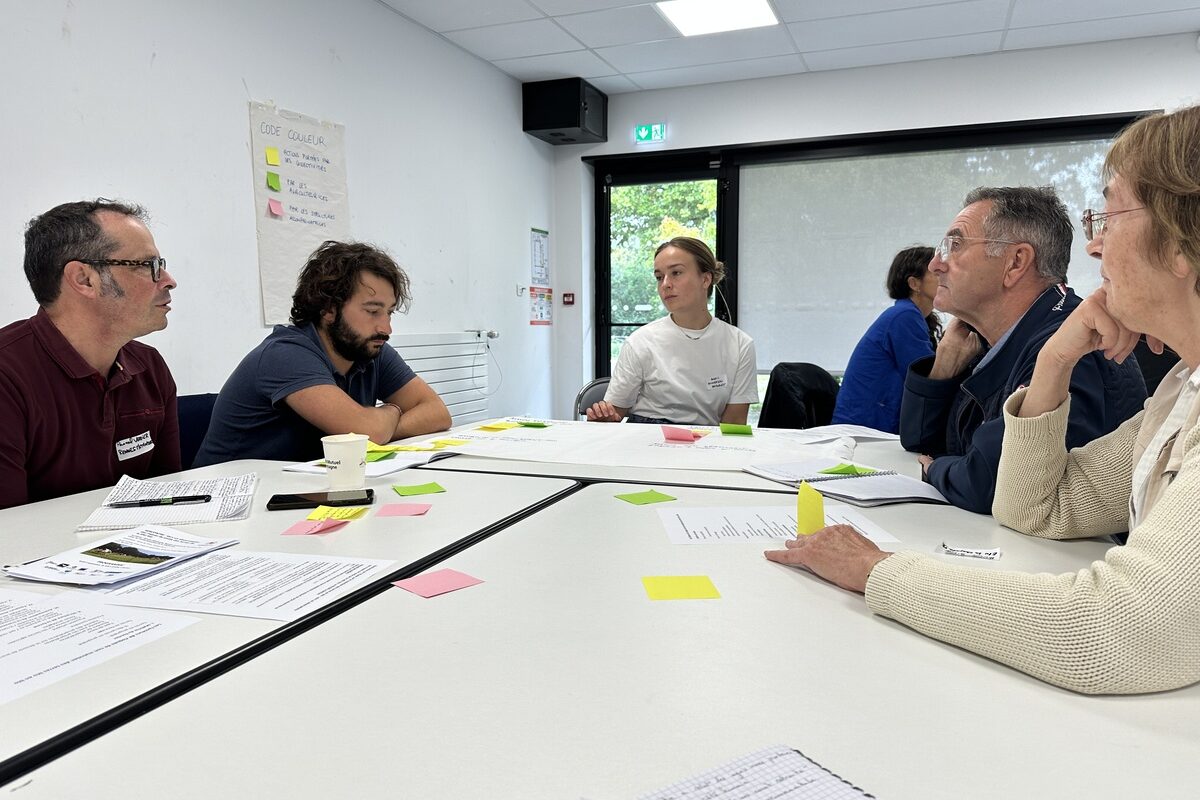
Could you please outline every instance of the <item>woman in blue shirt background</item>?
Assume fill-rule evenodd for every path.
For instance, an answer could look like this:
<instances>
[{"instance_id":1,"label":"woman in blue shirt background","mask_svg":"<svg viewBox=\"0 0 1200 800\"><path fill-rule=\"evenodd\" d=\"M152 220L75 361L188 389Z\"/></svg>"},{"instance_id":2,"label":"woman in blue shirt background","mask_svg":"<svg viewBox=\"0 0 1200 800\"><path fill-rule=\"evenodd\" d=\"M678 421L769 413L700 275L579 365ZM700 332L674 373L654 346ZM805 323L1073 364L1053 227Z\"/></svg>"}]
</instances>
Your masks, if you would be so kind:
<instances>
[{"instance_id":1,"label":"woman in blue shirt background","mask_svg":"<svg viewBox=\"0 0 1200 800\"><path fill-rule=\"evenodd\" d=\"M886 279L888 292L895 302L876 319L856 346L848 363L837 399L832 423L857 424L892 433L898 432L901 400L905 375L911 362L933 354L941 327L933 308L933 302L938 286L937 276L927 269L934 252L932 247L914 246L900 251L893 260Z\"/></svg>"}]
</instances>

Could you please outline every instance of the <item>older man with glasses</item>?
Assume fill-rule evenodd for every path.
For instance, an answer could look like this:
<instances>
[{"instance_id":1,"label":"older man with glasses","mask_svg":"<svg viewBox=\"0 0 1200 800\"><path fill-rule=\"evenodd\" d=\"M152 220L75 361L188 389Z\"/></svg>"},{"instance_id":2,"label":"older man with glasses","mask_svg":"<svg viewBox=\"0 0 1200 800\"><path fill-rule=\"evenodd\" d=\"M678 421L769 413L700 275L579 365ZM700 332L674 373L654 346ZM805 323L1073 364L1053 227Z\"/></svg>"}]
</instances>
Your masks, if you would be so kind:
<instances>
[{"instance_id":1,"label":"older man with glasses","mask_svg":"<svg viewBox=\"0 0 1200 800\"><path fill-rule=\"evenodd\" d=\"M1081 300L1066 284L1073 230L1065 209L1051 187L980 188L972 191L935 252L929 268L939 279L933 307L954 316L933 356L913 363L906 377L900 424L901 441L906 449L920 453L923 476L955 505L979 513L991 513L1003 435L1002 403L1015 389L1028 384L1039 350ZM1117 365L1094 352L1080 360L1072 372L1070 392L1072 399L1066 442L1075 448L1110 432L1141 409L1147 390L1134 358ZM1090 213L1083 222L1087 228L1102 221Z\"/></svg>"},{"instance_id":2,"label":"older man with glasses","mask_svg":"<svg viewBox=\"0 0 1200 800\"><path fill-rule=\"evenodd\" d=\"M180 454L175 382L158 351L133 339L166 327L174 281L147 228L142 208L100 199L60 205L33 219L26 228L24 270L40 308L34 316L0 329L0 507L8 507L114 484L124 473L141 479L179 470Z\"/></svg>"}]
</instances>

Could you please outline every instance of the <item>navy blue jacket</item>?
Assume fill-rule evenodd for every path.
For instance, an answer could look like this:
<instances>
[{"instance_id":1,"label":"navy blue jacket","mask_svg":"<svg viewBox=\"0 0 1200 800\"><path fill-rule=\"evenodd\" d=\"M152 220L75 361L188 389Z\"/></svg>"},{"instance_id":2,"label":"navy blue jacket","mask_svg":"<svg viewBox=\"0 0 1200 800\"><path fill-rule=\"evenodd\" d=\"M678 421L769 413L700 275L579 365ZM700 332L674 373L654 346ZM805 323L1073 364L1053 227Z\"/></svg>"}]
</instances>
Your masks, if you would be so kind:
<instances>
[{"instance_id":1,"label":"navy blue jacket","mask_svg":"<svg viewBox=\"0 0 1200 800\"><path fill-rule=\"evenodd\" d=\"M1040 349L1081 300L1069 288L1058 286L1047 288L1019 321L1000 351L981 370L973 371L985 354L980 354L960 375L944 381L928 378L935 357L928 357L909 366L901 411L900 437L905 449L936 457L927 470L927 480L956 506L985 515L991 512L1003 437L1003 404L1014 390L1029 383ZM1070 385L1071 407L1066 438L1067 448L1077 447L1109 433L1140 410L1147 395L1144 380L1133 356L1119 365L1095 351L1081 359L1072 372Z\"/></svg>"}]
</instances>

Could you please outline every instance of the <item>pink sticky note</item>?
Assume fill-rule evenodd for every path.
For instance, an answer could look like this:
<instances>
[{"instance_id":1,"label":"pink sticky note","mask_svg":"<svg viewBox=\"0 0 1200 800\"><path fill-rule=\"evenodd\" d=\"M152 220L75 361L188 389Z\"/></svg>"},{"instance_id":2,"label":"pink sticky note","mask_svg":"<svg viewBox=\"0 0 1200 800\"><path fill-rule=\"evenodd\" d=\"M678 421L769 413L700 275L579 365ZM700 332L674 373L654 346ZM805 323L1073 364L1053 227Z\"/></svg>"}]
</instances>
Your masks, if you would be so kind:
<instances>
[{"instance_id":1,"label":"pink sticky note","mask_svg":"<svg viewBox=\"0 0 1200 800\"><path fill-rule=\"evenodd\" d=\"M284 531L282 535L303 535L326 534L345 526L349 520L324 519L326 520L302 520L296 523Z\"/></svg>"},{"instance_id":2,"label":"pink sticky note","mask_svg":"<svg viewBox=\"0 0 1200 800\"><path fill-rule=\"evenodd\" d=\"M697 438L691 430L679 428L673 426L663 425L661 427L666 441L684 442L691 443Z\"/></svg>"},{"instance_id":3,"label":"pink sticky note","mask_svg":"<svg viewBox=\"0 0 1200 800\"><path fill-rule=\"evenodd\" d=\"M427 598L482 583L483 581L452 569L442 569L422 574L411 578L395 581L393 585Z\"/></svg>"},{"instance_id":4,"label":"pink sticky note","mask_svg":"<svg viewBox=\"0 0 1200 800\"><path fill-rule=\"evenodd\" d=\"M395 516L415 516L424 515L432 506L432 504L418 503L398 503L396 504L388 504L381 507L376 516L380 517Z\"/></svg>"},{"instance_id":5,"label":"pink sticky note","mask_svg":"<svg viewBox=\"0 0 1200 800\"><path fill-rule=\"evenodd\" d=\"M281 201L272 198L268 200L268 210L271 215L278 217L282 217L284 212Z\"/></svg>"}]
</instances>

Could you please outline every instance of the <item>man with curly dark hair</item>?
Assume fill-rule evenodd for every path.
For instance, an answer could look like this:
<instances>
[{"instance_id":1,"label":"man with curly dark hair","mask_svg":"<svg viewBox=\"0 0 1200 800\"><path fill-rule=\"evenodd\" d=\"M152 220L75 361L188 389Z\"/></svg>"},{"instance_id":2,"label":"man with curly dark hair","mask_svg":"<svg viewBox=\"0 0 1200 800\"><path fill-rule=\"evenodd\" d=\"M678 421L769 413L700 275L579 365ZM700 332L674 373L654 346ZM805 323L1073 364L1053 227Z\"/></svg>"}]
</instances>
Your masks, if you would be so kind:
<instances>
[{"instance_id":1,"label":"man with curly dark hair","mask_svg":"<svg viewBox=\"0 0 1200 800\"><path fill-rule=\"evenodd\" d=\"M442 400L389 345L392 313L407 309L411 300L408 277L388 254L370 244L326 241L310 256L299 277L291 311L291 325L280 325L241 361L222 389L215 405L209 430L196 458L195 466L248 458L302 461L320 457L322 435L353 432L366 434L377 443L447 429L452 421Z\"/></svg>"}]
</instances>

